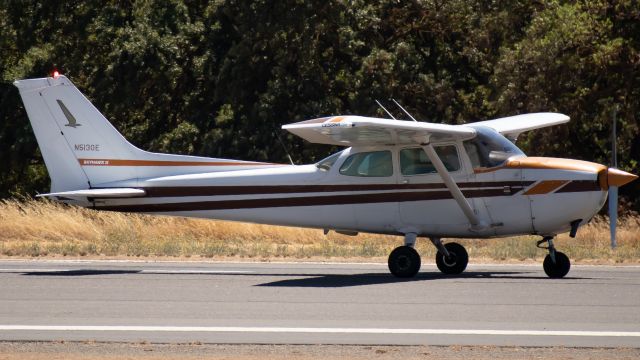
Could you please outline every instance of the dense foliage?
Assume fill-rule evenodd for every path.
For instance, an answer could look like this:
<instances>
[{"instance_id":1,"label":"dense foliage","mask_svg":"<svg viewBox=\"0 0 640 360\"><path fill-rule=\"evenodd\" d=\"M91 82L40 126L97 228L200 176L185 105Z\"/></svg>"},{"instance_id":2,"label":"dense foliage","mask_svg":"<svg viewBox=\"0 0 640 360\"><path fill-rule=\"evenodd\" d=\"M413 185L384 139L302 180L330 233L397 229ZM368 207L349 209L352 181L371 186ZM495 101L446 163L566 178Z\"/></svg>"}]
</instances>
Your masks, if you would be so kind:
<instances>
[{"instance_id":1,"label":"dense foliage","mask_svg":"<svg viewBox=\"0 0 640 360\"><path fill-rule=\"evenodd\" d=\"M15 79L44 76L56 69L68 76L131 142L142 148L154 151L255 160L286 161L286 154L276 138L279 134L297 162L313 162L334 149L306 143L279 130L281 124L332 114L384 115L373 100L396 98L423 121L462 123L534 111L558 111L572 116L571 124L533 132L519 140L519 145L529 154L577 158L609 164L611 119L616 108L619 121L619 167L636 173L640 172L640 7L635 0L604 1L444 0L416 1L306 0L133 1L3 1L0 5L0 196L48 190L48 178L17 90L10 83ZM639 184L622 188L622 194L632 201L640 194Z\"/></svg>"}]
</instances>

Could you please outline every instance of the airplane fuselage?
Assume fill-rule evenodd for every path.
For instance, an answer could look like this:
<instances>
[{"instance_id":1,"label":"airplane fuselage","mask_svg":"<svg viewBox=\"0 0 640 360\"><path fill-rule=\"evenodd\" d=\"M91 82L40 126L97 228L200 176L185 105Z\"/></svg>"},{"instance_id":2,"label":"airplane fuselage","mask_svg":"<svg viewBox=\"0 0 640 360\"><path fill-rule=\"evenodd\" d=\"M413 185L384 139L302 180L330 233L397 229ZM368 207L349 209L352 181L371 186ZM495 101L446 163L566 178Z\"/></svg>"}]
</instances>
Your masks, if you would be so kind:
<instances>
[{"instance_id":1,"label":"airplane fuselage","mask_svg":"<svg viewBox=\"0 0 640 360\"><path fill-rule=\"evenodd\" d=\"M486 223L483 229L473 229L436 172L406 176L400 168L400 151L406 147L349 148L340 153L328 170L317 165L287 166L157 177L149 179L123 181L109 186L139 188L147 192L143 198L99 199L83 205L105 210L137 212L339 230L343 231L397 234L415 233L421 236L454 237L490 237L523 234L554 234L568 230L572 221L580 219L586 222L596 214L605 202L607 192L598 185L598 173L607 167L592 163L563 159L518 157L497 168L474 169L465 154L463 144L459 142L443 146L455 146L459 155L459 168L451 173L476 214ZM393 167L390 176L356 176L340 173L350 155L375 151L390 151Z\"/></svg>"}]
</instances>

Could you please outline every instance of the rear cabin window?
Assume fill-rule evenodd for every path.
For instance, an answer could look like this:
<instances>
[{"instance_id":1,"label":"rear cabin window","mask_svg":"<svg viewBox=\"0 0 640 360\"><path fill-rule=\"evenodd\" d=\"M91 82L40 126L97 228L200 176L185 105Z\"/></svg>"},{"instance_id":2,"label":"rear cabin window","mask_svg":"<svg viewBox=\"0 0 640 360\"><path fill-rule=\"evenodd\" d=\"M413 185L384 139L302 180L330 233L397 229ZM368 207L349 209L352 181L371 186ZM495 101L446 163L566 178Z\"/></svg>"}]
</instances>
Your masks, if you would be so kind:
<instances>
[{"instance_id":1,"label":"rear cabin window","mask_svg":"<svg viewBox=\"0 0 640 360\"><path fill-rule=\"evenodd\" d=\"M401 149L400 154L400 163L402 175L417 175L434 173L438 172L433 164L429 159L424 149L418 147L416 148ZM455 145L447 145L434 147L436 152L448 171L452 172L460 170L460 163L457 151Z\"/></svg>"},{"instance_id":2,"label":"rear cabin window","mask_svg":"<svg viewBox=\"0 0 640 360\"><path fill-rule=\"evenodd\" d=\"M370 177L388 177L393 175L393 171L392 156L390 151L377 151L375 152L364 152L351 155L345 160L339 170L340 174L349 176Z\"/></svg>"}]
</instances>

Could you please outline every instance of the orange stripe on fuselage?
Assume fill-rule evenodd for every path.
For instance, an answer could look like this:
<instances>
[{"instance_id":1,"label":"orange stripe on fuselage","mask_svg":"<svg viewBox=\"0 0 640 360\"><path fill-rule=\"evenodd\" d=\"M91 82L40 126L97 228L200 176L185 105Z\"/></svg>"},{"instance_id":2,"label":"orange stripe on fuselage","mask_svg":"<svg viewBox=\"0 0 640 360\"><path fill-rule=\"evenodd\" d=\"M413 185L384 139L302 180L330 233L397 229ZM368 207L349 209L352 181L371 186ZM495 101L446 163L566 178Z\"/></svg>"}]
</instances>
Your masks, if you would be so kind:
<instances>
[{"instance_id":1,"label":"orange stripe on fuselage","mask_svg":"<svg viewBox=\"0 0 640 360\"><path fill-rule=\"evenodd\" d=\"M338 116L333 118L329 121L327 122L334 123L338 123L342 121L346 117L342 116Z\"/></svg>"},{"instance_id":2,"label":"orange stripe on fuselage","mask_svg":"<svg viewBox=\"0 0 640 360\"><path fill-rule=\"evenodd\" d=\"M539 157L524 157L522 158L510 159L503 165L491 168L478 168L474 169L474 173L484 173L491 172L503 169L536 169L559 170L569 170L589 172L595 174L606 171L607 167L603 165L591 162L571 159Z\"/></svg>"},{"instance_id":3,"label":"orange stripe on fuselage","mask_svg":"<svg viewBox=\"0 0 640 360\"><path fill-rule=\"evenodd\" d=\"M278 165L280 164L268 163L250 162L228 161L213 161L209 162L199 161L169 161L147 160L133 160L111 159L78 159L80 165L85 166L249 166Z\"/></svg>"},{"instance_id":4,"label":"orange stripe on fuselage","mask_svg":"<svg viewBox=\"0 0 640 360\"><path fill-rule=\"evenodd\" d=\"M539 183L533 186L523 193L526 195L536 195L547 194L556 190L570 181L566 180L546 180Z\"/></svg>"}]
</instances>

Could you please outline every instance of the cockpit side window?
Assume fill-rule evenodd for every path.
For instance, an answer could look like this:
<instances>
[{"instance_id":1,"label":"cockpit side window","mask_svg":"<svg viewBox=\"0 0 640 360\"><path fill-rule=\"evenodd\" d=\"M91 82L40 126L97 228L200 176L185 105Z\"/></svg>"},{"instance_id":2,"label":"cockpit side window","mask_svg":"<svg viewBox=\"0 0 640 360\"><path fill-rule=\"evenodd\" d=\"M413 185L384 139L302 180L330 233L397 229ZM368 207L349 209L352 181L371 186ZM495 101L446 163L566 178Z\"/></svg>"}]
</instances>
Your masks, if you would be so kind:
<instances>
[{"instance_id":1,"label":"cockpit side window","mask_svg":"<svg viewBox=\"0 0 640 360\"><path fill-rule=\"evenodd\" d=\"M523 152L509 140L492 129L480 126L474 127L477 134L475 138L464 142L464 146L473 168L486 168L500 166L508 159L515 156L526 156Z\"/></svg>"},{"instance_id":2,"label":"cockpit side window","mask_svg":"<svg viewBox=\"0 0 640 360\"><path fill-rule=\"evenodd\" d=\"M393 175L393 169L392 156L390 151L376 151L374 152L364 152L351 155L345 160L339 170L340 174L349 176L370 177L388 177Z\"/></svg>"},{"instance_id":3,"label":"cockpit side window","mask_svg":"<svg viewBox=\"0 0 640 360\"><path fill-rule=\"evenodd\" d=\"M418 147L414 148L401 149L400 153L400 161L401 173L406 176L415 175L434 173L436 172L435 166L431 163L423 148ZM448 171L452 172L460 170L460 163L457 151L454 145L435 146L436 152Z\"/></svg>"}]
</instances>

